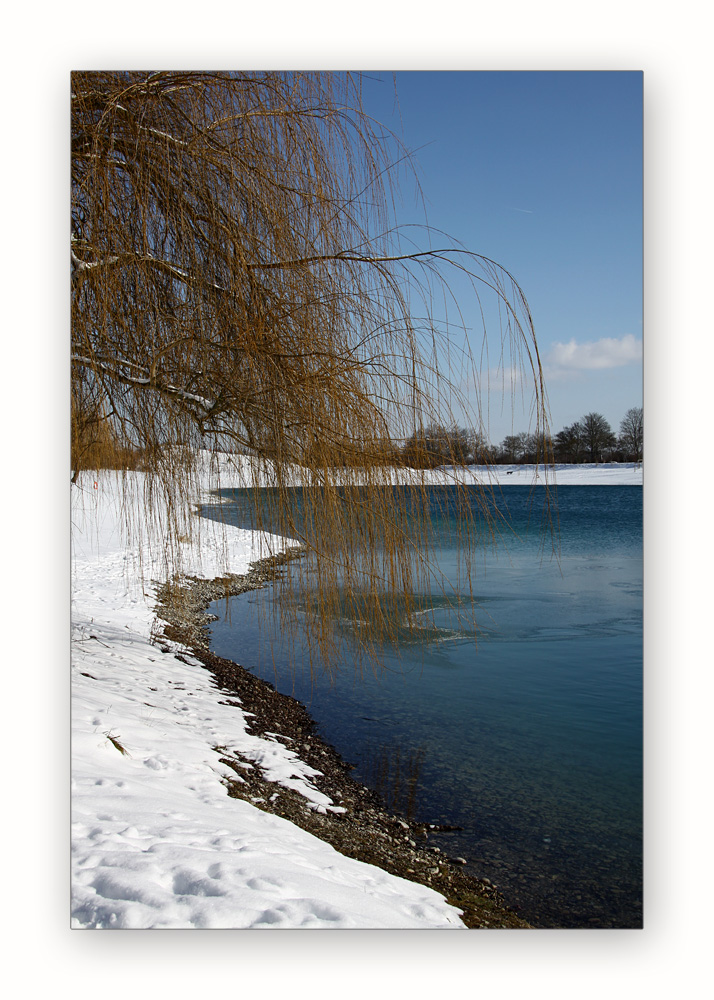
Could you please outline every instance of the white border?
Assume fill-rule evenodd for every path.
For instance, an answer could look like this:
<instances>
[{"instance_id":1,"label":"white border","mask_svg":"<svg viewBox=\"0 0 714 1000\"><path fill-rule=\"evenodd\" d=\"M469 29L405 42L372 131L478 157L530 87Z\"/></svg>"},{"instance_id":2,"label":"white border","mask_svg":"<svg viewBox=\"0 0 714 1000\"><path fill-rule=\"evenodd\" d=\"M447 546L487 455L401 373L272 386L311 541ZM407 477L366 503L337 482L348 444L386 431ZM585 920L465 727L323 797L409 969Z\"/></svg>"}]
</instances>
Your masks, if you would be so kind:
<instances>
[{"instance_id":1,"label":"white border","mask_svg":"<svg viewBox=\"0 0 714 1000\"><path fill-rule=\"evenodd\" d=\"M129 1L119 6L79 3L6 14L4 194L5 354L4 377L6 576L5 582L7 703L27 709L4 726L7 815L22 827L3 826L5 977L29 994L52 988L142 997L194 997L224 985L237 995L294 996L337 991L426 995L463 989L540 998L648 995L655 986L687 996L703 974L710 840L706 813L711 653L700 626L709 620L711 537L707 476L710 415L700 412L711 375L711 321L703 314L711 280L710 42L702 4L687 0L665 14L649 3L606 0L595 6L517 0L499 8L448 2L422 8L412 3L274 3L153 4ZM648 430L646 490L646 928L643 932L592 931L459 934L375 932L292 933L154 932L95 934L68 931L66 748L67 587L66 250L68 75L71 68L154 67L422 69L642 69L645 73L646 227L645 396Z\"/></svg>"}]
</instances>

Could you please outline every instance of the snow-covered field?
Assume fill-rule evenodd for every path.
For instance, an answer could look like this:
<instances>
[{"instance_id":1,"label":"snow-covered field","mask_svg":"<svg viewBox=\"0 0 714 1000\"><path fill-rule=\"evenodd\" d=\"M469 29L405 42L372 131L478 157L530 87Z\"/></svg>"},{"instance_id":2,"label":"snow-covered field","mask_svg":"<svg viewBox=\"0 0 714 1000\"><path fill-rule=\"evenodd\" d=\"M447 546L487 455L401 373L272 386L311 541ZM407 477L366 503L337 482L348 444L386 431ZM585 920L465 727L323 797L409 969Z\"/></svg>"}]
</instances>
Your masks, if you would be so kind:
<instances>
[{"instance_id":1,"label":"snow-covered field","mask_svg":"<svg viewBox=\"0 0 714 1000\"><path fill-rule=\"evenodd\" d=\"M473 467L468 472L478 482L489 482L501 485L529 485L537 483L559 486L576 485L643 485L643 466L632 463L603 463L575 465L559 464L550 467L509 465L495 466L488 470L478 467Z\"/></svg>"},{"instance_id":2,"label":"snow-covered field","mask_svg":"<svg viewBox=\"0 0 714 1000\"><path fill-rule=\"evenodd\" d=\"M247 733L242 709L222 704L208 672L189 656L175 658L176 644L165 654L151 641L155 584L166 579L159 546L150 544L152 535L161 535L162 510L153 531L142 519L140 504L134 504L135 534L129 541L123 536L117 474L85 475L72 490L72 926L92 928L245 927L463 928L458 911L432 890L348 858L287 821L227 795L221 776L236 776L220 762L215 747L230 747L262 769L268 778L302 793L309 809L340 809L311 784L315 773L276 737L258 738ZM209 579L225 571L244 572L251 561L282 549L290 541L217 526L189 515L181 555L182 570ZM556 483L642 483L642 470L627 466L557 467ZM492 480L505 485L537 481L535 469L501 466ZM223 468L221 486L240 485L241 477ZM141 474L131 474L129 484L140 495ZM483 479L482 469L466 472L467 481ZM201 485L203 495L212 486L207 468ZM449 473L430 473L433 482L449 480Z\"/></svg>"},{"instance_id":3,"label":"snow-covered field","mask_svg":"<svg viewBox=\"0 0 714 1000\"><path fill-rule=\"evenodd\" d=\"M417 472L408 470L391 471L390 478L393 483L423 482L432 485L437 485L461 482L466 484L521 485L643 485L643 465L633 463L602 463L598 464L558 464L550 466L518 465L475 466L465 467L445 467ZM290 480L296 485L301 482L300 471L295 469ZM244 474L242 460L237 458L238 467L237 478Z\"/></svg>"}]
</instances>

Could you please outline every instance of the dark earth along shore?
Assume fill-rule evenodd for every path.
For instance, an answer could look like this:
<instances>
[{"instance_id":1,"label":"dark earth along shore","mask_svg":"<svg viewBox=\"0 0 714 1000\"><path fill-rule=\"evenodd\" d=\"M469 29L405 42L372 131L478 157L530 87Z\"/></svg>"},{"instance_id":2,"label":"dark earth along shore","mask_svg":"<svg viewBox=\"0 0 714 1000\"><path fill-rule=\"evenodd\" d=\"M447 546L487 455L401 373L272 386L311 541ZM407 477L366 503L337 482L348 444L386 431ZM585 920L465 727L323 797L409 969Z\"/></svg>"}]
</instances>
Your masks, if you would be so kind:
<instances>
[{"instance_id":1,"label":"dark earth along shore","mask_svg":"<svg viewBox=\"0 0 714 1000\"><path fill-rule=\"evenodd\" d=\"M189 577L178 584L165 584L158 590L157 623L152 640L164 653L182 657L166 640L183 645L212 675L221 703L240 707L248 716L247 721L251 734L279 739L319 773L312 779L315 786L346 811L339 813L319 813L309 808L303 796L267 779L258 765L225 747L213 748L221 761L237 774L235 779L225 779L228 796L245 799L265 811L282 817L331 845L345 856L371 864L397 876L432 888L462 912L463 922L470 928L529 928L529 924L512 911L496 886L487 879L479 879L464 871L465 858L451 858L428 841L440 829L432 824L417 823L388 811L376 793L351 778L351 768L331 745L321 739L306 708L294 698L277 692L273 686L237 664L212 653L208 646L210 616L206 610L211 602L267 586L286 561L303 556L301 548L295 547L280 555L253 563L247 574L226 576L209 581Z\"/></svg>"}]
</instances>

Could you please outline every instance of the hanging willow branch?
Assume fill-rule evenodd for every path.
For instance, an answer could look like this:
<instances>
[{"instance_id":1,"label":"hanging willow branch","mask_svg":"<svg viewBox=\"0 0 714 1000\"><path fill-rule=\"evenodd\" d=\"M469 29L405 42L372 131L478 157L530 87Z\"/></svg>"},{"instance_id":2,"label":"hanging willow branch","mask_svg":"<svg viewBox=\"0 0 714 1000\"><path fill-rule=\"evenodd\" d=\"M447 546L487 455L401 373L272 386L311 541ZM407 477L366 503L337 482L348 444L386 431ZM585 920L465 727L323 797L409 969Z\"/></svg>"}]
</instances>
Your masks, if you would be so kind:
<instances>
[{"instance_id":1,"label":"hanging willow branch","mask_svg":"<svg viewBox=\"0 0 714 1000\"><path fill-rule=\"evenodd\" d=\"M523 293L509 273L488 258L453 247L416 252L393 224L392 166L409 156L362 112L358 79L337 74L92 72L72 74L71 210L72 456L74 478L94 461L98 437L141 452L149 490L161 489L172 510L188 501L195 450L243 449L251 455L256 484L268 469L274 487L268 520L275 531L301 539L314 557L312 583L303 598L323 625L339 599L370 597L379 631L394 627L390 594L409 604L428 570L428 504L420 484L411 497L386 490L402 442L427 425L452 423L454 402L466 406L465 396L449 378L450 332L430 319L434 293L450 298L443 272L450 268L471 280L475 299L490 293L501 305L500 355L510 352L532 383L536 423L545 434L545 395L532 321ZM295 466L302 468L303 497L312 531L295 522L287 474ZM469 505L464 499L464 533L468 545ZM459 348L475 372L468 344ZM478 400L472 424L481 429Z\"/></svg>"}]
</instances>

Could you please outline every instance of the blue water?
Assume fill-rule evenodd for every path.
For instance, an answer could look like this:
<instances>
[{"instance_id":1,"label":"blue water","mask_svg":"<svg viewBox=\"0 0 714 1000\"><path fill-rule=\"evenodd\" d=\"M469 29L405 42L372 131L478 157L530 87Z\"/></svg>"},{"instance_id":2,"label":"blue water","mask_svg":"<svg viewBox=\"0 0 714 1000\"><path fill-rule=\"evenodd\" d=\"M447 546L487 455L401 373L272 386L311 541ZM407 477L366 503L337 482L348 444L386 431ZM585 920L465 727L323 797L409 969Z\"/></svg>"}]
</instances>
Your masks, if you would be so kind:
<instances>
[{"instance_id":1,"label":"blue water","mask_svg":"<svg viewBox=\"0 0 714 1000\"><path fill-rule=\"evenodd\" d=\"M321 734L355 767L354 776L378 790L391 808L422 821L460 828L431 836L430 842L451 855L466 858L471 873L491 879L526 920L543 927L638 927L642 920L642 493L641 487L559 487L557 494L560 552L555 561L538 528L538 490L510 485L496 499L513 532L495 551L486 545L472 560L474 605L464 587L456 610L442 599L423 600L433 611L420 643L405 631L403 644L382 647L385 671L360 677L344 668L331 683L298 641L294 672L288 664L288 644L266 612L278 597L269 589L243 595L211 608L220 618L212 628L212 647L217 654L236 660L307 704ZM463 553L445 489L433 493L445 510L436 520L436 555L440 567L453 581L463 577ZM249 525L250 492L228 492L234 502L202 513ZM478 627L476 643L466 613L473 609ZM350 642L350 623L337 623Z\"/></svg>"}]
</instances>

